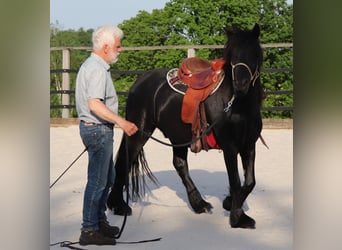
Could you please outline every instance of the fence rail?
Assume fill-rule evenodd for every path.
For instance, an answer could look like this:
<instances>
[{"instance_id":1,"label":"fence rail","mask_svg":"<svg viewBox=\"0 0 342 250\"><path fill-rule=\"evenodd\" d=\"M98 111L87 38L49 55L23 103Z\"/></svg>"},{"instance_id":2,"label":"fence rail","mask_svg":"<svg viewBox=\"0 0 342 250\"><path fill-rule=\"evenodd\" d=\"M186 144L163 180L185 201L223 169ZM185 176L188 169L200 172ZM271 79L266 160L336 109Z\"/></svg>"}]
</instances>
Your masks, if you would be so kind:
<instances>
[{"instance_id":1,"label":"fence rail","mask_svg":"<svg viewBox=\"0 0 342 250\"><path fill-rule=\"evenodd\" d=\"M62 69L51 69L49 73L62 73L62 90L51 90L49 94L62 94L62 105L50 105L50 109L62 109L62 118L69 118L69 110L75 108L75 105L70 105L70 95L72 95L76 92L74 90L70 90L70 74L79 72L77 69L70 69L70 52L73 50L79 50L90 51L93 49L90 47L51 47L49 51L62 51ZM122 47L123 52L124 51L158 50L173 49L187 49L187 57L194 57L197 49L222 49L225 47L222 45L175 45L173 46L152 46L130 47ZM273 43L271 44L262 44L261 47L264 48L292 48L294 44L290 43ZM128 71L111 70L111 74L122 75L137 75L141 74L145 72L145 70ZM293 107L276 106L274 107L263 107L262 110L267 111L293 111ZM261 70L266 73L275 73L288 72L292 73L293 69L286 68L268 69L266 68ZM286 90L284 91L270 91L266 92L266 95L288 95L293 94L293 90ZM117 93L120 97L120 95L127 96L127 92L122 92L118 91ZM123 106L119 106L119 110L123 110L126 108Z\"/></svg>"},{"instance_id":2,"label":"fence rail","mask_svg":"<svg viewBox=\"0 0 342 250\"><path fill-rule=\"evenodd\" d=\"M280 106L275 106L271 107L262 107L262 110L265 111L292 111L293 109L293 107ZM64 104L59 105L50 105L50 109L73 109L77 107L74 105L66 104ZM264 94L269 95L286 95L293 94L293 91L268 91ZM73 90L52 90L51 89L50 94L66 94L70 95L71 94L75 94L75 91ZM127 96L129 92L125 92L117 91L118 96L122 95L123 96ZM119 106L119 110L125 110L125 106Z\"/></svg>"}]
</instances>

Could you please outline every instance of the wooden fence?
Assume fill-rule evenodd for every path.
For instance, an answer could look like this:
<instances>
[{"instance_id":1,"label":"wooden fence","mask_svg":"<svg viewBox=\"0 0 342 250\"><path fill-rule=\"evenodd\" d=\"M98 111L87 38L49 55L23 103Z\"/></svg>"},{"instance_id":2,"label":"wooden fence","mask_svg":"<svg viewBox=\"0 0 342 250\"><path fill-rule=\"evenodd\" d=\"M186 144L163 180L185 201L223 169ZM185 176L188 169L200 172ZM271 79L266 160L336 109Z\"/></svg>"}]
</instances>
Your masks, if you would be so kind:
<instances>
[{"instance_id":1,"label":"wooden fence","mask_svg":"<svg viewBox=\"0 0 342 250\"><path fill-rule=\"evenodd\" d=\"M93 49L90 47L51 47L49 51L62 51L62 69L51 69L49 73L62 73L62 90L51 90L49 95L56 94L62 94L62 105L50 105L50 109L62 109L62 118L69 118L70 114L69 110L75 108L75 105L70 105L70 96L76 92L70 89L70 74L79 72L75 69L70 69L70 55L72 50L79 50L90 51ZM152 46L130 47L122 47L123 52L124 51L158 50L173 49L187 49L187 57L194 57L196 54L196 49L222 49L225 47L222 45L176 45L174 46ZM294 44L290 43L275 43L271 44L263 44L261 48L292 48ZM111 74L126 75L137 75L141 74L145 72L144 70L138 71L125 71L111 70ZM286 110L293 111L293 107L275 106L277 107L263 107L263 111L284 111ZM288 95L293 94L293 90L284 90L282 91L270 91L266 92L266 95ZM277 72L288 72L292 73L293 69L284 68L278 69L262 69L262 71L266 73ZM126 96L128 92L123 92L117 91L117 94ZM119 109L124 110L125 106L120 106Z\"/></svg>"}]
</instances>

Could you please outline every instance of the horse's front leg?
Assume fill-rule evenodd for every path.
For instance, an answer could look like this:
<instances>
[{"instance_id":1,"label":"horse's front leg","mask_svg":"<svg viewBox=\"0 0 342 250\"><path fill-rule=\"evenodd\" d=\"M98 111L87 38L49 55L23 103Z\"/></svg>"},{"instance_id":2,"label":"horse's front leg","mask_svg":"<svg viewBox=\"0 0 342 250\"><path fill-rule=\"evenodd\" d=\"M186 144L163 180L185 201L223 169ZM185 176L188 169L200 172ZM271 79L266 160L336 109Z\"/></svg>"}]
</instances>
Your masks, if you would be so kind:
<instances>
[{"instance_id":1,"label":"horse's front leg","mask_svg":"<svg viewBox=\"0 0 342 250\"><path fill-rule=\"evenodd\" d=\"M227 170L229 178L230 190L230 197L227 197L224 203L231 203L228 205L226 204L227 207L223 206L228 210L230 210L230 223L231 227L236 228L236 227L243 228L255 228L255 223L254 219L245 214L242 208L243 203L249 193L246 192L249 188L248 189L245 181L244 187L241 187L241 183L238 170L237 157L237 153L232 153L232 150L226 150L224 153Z\"/></svg>"},{"instance_id":2,"label":"horse's front leg","mask_svg":"<svg viewBox=\"0 0 342 250\"><path fill-rule=\"evenodd\" d=\"M244 176L245 180L241 190L241 203L243 204L246 199L250 193L251 193L254 188L256 183L255 174L255 146L254 148L250 150L246 150L245 152L240 153L242 161L242 163L244 171ZM231 196L227 196L225 200L223 202L223 206L226 210L230 211L231 209L231 202L232 204Z\"/></svg>"},{"instance_id":3,"label":"horse's front leg","mask_svg":"<svg viewBox=\"0 0 342 250\"><path fill-rule=\"evenodd\" d=\"M181 148L173 148L173 162L174 166L184 185L187 193L190 204L194 211L197 213L211 212L212 206L212 205L204 200L201 195L197 188L193 182L189 174L189 170L187 161L187 157L188 149L185 147Z\"/></svg>"},{"instance_id":4,"label":"horse's front leg","mask_svg":"<svg viewBox=\"0 0 342 250\"><path fill-rule=\"evenodd\" d=\"M244 170L244 176L245 180L243 186L242 185L241 196L242 200L241 202L243 203L254 188L256 184L255 175L255 145L253 148L244 152L240 153L242 161L243 168Z\"/></svg>"}]
</instances>

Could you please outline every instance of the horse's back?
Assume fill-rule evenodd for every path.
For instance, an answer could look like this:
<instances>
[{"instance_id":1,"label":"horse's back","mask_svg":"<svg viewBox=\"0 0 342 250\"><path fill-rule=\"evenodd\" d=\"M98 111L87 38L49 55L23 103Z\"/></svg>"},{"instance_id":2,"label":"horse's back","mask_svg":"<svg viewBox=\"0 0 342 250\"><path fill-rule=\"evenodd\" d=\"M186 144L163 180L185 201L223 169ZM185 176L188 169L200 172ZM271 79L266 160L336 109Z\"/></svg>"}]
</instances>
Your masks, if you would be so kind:
<instances>
[{"instance_id":1,"label":"horse's back","mask_svg":"<svg viewBox=\"0 0 342 250\"><path fill-rule=\"evenodd\" d=\"M139 126L147 127L151 127L155 126L161 130L167 138L176 137L173 135L178 133L183 130L188 130L188 125L181 122L180 114L183 97L184 96L176 92L168 85L166 76L169 70L170 69L155 69L146 72L138 78L134 85L131 88L129 92L126 104L126 114L129 119L137 122ZM182 137L188 139L186 135ZM189 134L191 135L190 131L189 129Z\"/></svg>"},{"instance_id":2,"label":"horse's back","mask_svg":"<svg viewBox=\"0 0 342 250\"><path fill-rule=\"evenodd\" d=\"M129 92L129 95L133 93L136 94L140 93L141 94L147 94L150 92L155 92L158 87L162 84L166 84L166 74L169 70L162 68L160 69L155 69L147 71L140 76L138 78L131 88Z\"/></svg>"}]
</instances>

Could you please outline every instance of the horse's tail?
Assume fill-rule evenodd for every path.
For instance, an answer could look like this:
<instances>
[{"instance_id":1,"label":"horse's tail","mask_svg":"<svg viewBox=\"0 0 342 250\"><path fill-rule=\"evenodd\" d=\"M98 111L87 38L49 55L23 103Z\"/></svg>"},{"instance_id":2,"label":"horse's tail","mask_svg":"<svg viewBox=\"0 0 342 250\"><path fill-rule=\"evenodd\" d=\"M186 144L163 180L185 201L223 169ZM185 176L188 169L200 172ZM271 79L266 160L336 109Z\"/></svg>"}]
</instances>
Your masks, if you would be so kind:
<instances>
[{"instance_id":1,"label":"horse's tail","mask_svg":"<svg viewBox=\"0 0 342 250\"><path fill-rule=\"evenodd\" d=\"M155 185L159 185L159 183L157 179L153 174L148 165L143 148L138 152L138 153L137 157L132 161L130 175L131 173L131 181L132 191L131 189L132 197L132 201L136 201L142 198L145 194L147 188L149 192L150 191L147 184L145 177L146 175Z\"/></svg>"}]
</instances>

